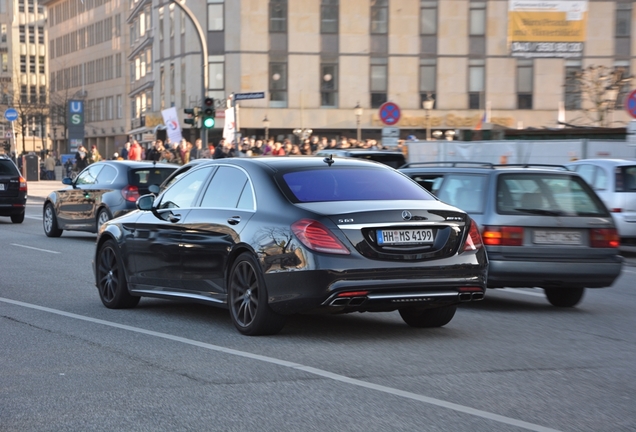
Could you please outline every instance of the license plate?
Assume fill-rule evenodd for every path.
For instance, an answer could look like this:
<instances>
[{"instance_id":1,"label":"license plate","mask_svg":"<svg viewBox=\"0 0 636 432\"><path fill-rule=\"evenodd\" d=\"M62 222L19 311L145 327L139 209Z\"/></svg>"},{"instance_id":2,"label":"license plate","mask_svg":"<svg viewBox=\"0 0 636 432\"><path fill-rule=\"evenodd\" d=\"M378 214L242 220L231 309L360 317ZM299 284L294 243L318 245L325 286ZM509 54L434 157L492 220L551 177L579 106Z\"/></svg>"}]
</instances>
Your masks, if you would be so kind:
<instances>
[{"instance_id":1,"label":"license plate","mask_svg":"<svg viewBox=\"0 0 636 432\"><path fill-rule=\"evenodd\" d=\"M434 243L434 234L432 229L411 229L407 230L403 229L401 230L377 230L377 241L379 245L399 245L422 244Z\"/></svg>"},{"instance_id":2,"label":"license plate","mask_svg":"<svg viewBox=\"0 0 636 432\"><path fill-rule=\"evenodd\" d=\"M581 233L574 231L555 231L535 230L533 240L535 244L553 244L576 245L581 245Z\"/></svg>"},{"instance_id":3,"label":"license plate","mask_svg":"<svg viewBox=\"0 0 636 432\"><path fill-rule=\"evenodd\" d=\"M5 190L5 186L4 183L0 183L0 190Z\"/></svg>"}]
</instances>

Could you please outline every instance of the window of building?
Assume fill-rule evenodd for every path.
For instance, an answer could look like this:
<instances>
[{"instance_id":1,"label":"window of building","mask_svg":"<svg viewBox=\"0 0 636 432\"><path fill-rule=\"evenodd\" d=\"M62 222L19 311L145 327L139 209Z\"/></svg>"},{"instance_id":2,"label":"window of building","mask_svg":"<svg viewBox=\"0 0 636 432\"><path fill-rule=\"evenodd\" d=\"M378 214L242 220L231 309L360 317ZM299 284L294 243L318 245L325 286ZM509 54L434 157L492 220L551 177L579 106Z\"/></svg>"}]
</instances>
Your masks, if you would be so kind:
<instances>
[{"instance_id":1,"label":"window of building","mask_svg":"<svg viewBox=\"0 0 636 432\"><path fill-rule=\"evenodd\" d=\"M321 107L338 107L338 68L337 64L331 64L327 63L325 64L321 64L321 81L320 85L321 87Z\"/></svg>"},{"instance_id":2,"label":"window of building","mask_svg":"<svg viewBox=\"0 0 636 432\"><path fill-rule=\"evenodd\" d=\"M436 100L436 68L437 64L435 59L420 59L420 103L426 100L430 97Z\"/></svg>"},{"instance_id":3,"label":"window of building","mask_svg":"<svg viewBox=\"0 0 636 432\"><path fill-rule=\"evenodd\" d=\"M321 33L338 33L339 27L338 21L339 17L339 0L322 0L321 5Z\"/></svg>"},{"instance_id":4,"label":"window of building","mask_svg":"<svg viewBox=\"0 0 636 432\"><path fill-rule=\"evenodd\" d=\"M38 98L37 87L35 86L30 86L30 102L33 103L37 103Z\"/></svg>"},{"instance_id":5,"label":"window of building","mask_svg":"<svg viewBox=\"0 0 636 432\"><path fill-rule=\"evenodd\" d=\"M45 73L45 57L43 56L39 56L38 61L39 74L40 73Z\"/></svg>"},{"instance_id":6,"label":"window of building","mask_svg":"<svg viewBox=\"0 0 636 432\"><path fill-rule=\"evenodd\" d=\"M387 101L388 75L388 60L385 58L371 58L370 75L370 82L371 104L371 108L378 108Z\"/></svg>"},{"instance_id":7,"label":"window of building","mask_svg":"<svg viewBox=\"0 0 636 432\"><path fill-rule=\"evenodd\" d=\"M112 17L110 17L104 20L103 31L103 39L104 41L108 41L112 40L113 34L113 32Z\"/></svg>"},{"instance_id":8,"label":"window of building","mask_svg":"<svg viewBox=\"0 0 636 432\"><path fill-rule=\"evenodd\" d=\"M631 13L632 5L629 3L618 3L616 6L616 13L615 20L616 18L615 37L630 37L631 33Z\"/></svg>"},{"instance_id":9,"label":"window of building","mask_svg":"<svg viewBox=\"0 0 636 432\"><path fill-rule=\"evenodd\" d=\"M29 43L34 44L35 42L35 27L33 26L29 26L28 28L29 32L28 39L29 39Z\"/></svg>"},{"instance_id":10,"label":"window of building","mask_svg":"<svg viewBox=\"0 0 636 432\"><path fill-rule=\"evenodd\" d=\"M579 110L581 107L581 91L580 84L578 80L578 74L582 73L580 61L566 61L564 91L564 106L566 110Z\"/></svg>"},{"instance_id":11,"label":"window of building","mask_svg":"<svg viewBox=\"0 0 636 432\"><path fill-rule=\"evenodd\" d=\"M104 99L102 98L98 98L95 102L95 116L94 114L95 121L103 121L104 119Z\"/></svg>"},{"instance_id":12,"label":"window of building","mask_svg":"<svg viewBox=\"0 0 636 432\"><path fill-rule=\"evenodd\" d=\"M1 68L2 72L8 72L8 53L1 53Z\"/></svg>"},{"instance_id":13,"label":"window of building","mask_svg":"<svg viewBox=\"0 0 636 432\"><path fill-rule=\"evenodd\" d=\"M517 109L532 109L533 105L533 79L534 75L533 70L533 60L517 60Z\"/></svg>"},{"instance_id":14,"label":"window of building","mask_svg":"<svg viewBox=\"0 0 636 432\"><path fill-rule=\"evenodd\" d=\"M44 104L45 102L46 104L46 87L42 86L39 89L39 102Z\"/></svg>"},{"instance_id":15,"label":"window of building","mask_svg":"<svg viewBox=\"0 0 636 432\"><path fill-rule=\"evenodd\" d=\"M45 39L44 36L44 27L38 27L38 43L43 44L44 44Z\"/></svg>"},{"instance_id":16,"label":"window of building","mask_svg":"<svg viewBox=\"0 0 636 432\"><path fill-rule=\"evenodd\" d=\"M224 3L220 2L216 4L211 4L208 1L208 31L224 31ZM185 30L185 28L182 29Z\"/></svg>"},{"instance_id":17,"label":"window of building","mask_svg":"<svg viewBox=\"0 0 636 432\"><path fill-rule=\"evenodd\" d=\"M22 25L20 25L19 28L19 42L21 43L25 43L26 41L26 26Z\"/></svg>"},{"instance_id":18,"label":"window of building","mask_svg":"<svg viewBox=\"0 0 636 432\"><path fill-rule=\"evenodd\" d=\"M7 24L1 24L0 27L0 42L2 43L6 43L7 41Z\"/></svg>"},{"instance_id":19,"label":"window of building","mask_svg":"<svg viewBox=\"0 0 636 432\"><path fill-rule=\"evenodd\" d=\"M162 41L164 40L164 7L160 7L158 10L159 18L159 40Z\"/></svg>"},{"instance_id":20,"label":"window of building","mask_svg":"<svg viewBox=\"0 0 636 432\"><path fill-rule=\"evenodd\" d=\"M28 95L27 86L25 85L21 85L20 89L21 91L20 95L20 99L22 103L27 103L28 101Z\"/></svg>"},{"instance_id":21,"label":"window of building","mask_svg":"<svg viewBox=\"0 0 636 432\"><path fill-rule=\"evenodd\" d=\"M387 34L388 30L388 0L371 0L371 28L370 30L372 34Z\"/></svg>"},{"instance_id":22,"label":"window of building","mask_svg":"<svg viewBox=\"0 0 636 432\"><path fill-rule=\"evenodd\" d=\"M426 1L422 0L420 3L420 34L425 35L433 35L437 34L437 20L438 6L437 1Z\"/></svg>"},{"instance_id":23,"label":"window of building","mask_svg":"<svg viewBox=\"0 0 636 432\"><path fill-rule=\"evenodd\" d=\"M102 82L104 79L104 60L105 59L102 58L95 60L95 82Z\"/></svg>"},{"instance_id":24,"label":"window of building","mask_svg":"<svg viewBox=\"0 0 636 432\"><path fill-rule=\"evenodd\" d=\"M484 60L469 60L469 72L468 76L469 80L468 87L469 109L482 109L483 107L482 100L485 87L485 64Z\"/></svg>"},{"instance_id":25,"label":"window of building","mask_svg":"<svg viewBox=\"0 0 636 432\"><path fill-rule=\"evenodd\" d=\"M180 68L180 81L181 79L180 86L180 92L181 106L185 107L189 106L189 102L186 99L186 65L185 61L182 61Z\"/></svg>"},{"instance_id":26,"label":"window of building","mask_svg":"<svg viewBox=\"0 0 636 432\"><path fill-rule=\"evenodd\" d=\"M270 0L269 11L270 11L269 24L269 32L287 32L287 0Z\"/></svg>"},{"instance_id":27,"label":"window of building","mask_svg":"<svg viewBox=\"0 0 636 432\"><path fill-rule=\"evenodd\" d=\"M210 60L208 68L209 74L209 85L210 89L215 90L221 90L225 88L224 81L224 56L213 56Z\"/></svg>"},{"instance_id":28,"label":"window of building","mask_svg":"<svg viewBox=\"0 0 636 432\"><path fill-rule=\"evenodd\" d=\"M175 68L174 63L171 63L170 66L169 76L170 80L170 107L174 107L175 105L175 97L176 83Z\"/></svg>"},{"instance_id":29,"label":"window of building","mask_svg":"<svg viewBox=\"0 0 636 432\"><path fill-rule=\"evenodd\" d=\"M278 107L282 108L287 107L287 63L279 62L274 62L269 64L269 83L270 107Z\"/></svg>"},{"instance_id":30,"label":"window of building","mask_svg":"<svg viewBox=\"0 0 636 432\"><path fill-rule=\"evenodd\" d=\"M484 36L486 31L486 2L470 2L469 31L469 35L474 36Z\"/></svg>"},{"instance_id":31,"label":"window of building","mask_svg":"<svg viewBox=\"0 0 636 432\"><path fill-rule=\"evenodd\" d=\"M113 79L113 74L114 70L113 63L113 57L112 55L104 58L104 80L109 80Z\"/></svg>"},{"instance_id":32,"label":"window of building","mask_svg":"<svg viewBox=\"0 0 636 432\"><path fill-rule=\"evenodd\" d=\"M625 104L626 99L629 95L632 89L630 84L632 83L628 82L619 87L619 92L616 99L615 107L620 110ZM617 61L614 65L616 71L620 74L620 79L625 78L630 76L630 61Z\"/></svg>"},{"instance_id":33,"label":"window of building","mask_svg":"<svg viewBox=\"0 0 636 432\"><path fill-rule=\"evenodd\" d=\"M152 47L149 47L146 51L146 73L149 74L152 72Z\"/></svg>"},{"instance_id":34,"label":"window of building","mask_svg":"<svg viewBox=\"0 0 636 432\"><path fill-rule=\"evenodd\" d=\"M115 56L115 78L121 78L122 76L122 54L118 52Z\"/></svg>"},{"instance_id":35,"label":"window of building","mask_svg":"<svg viewBox=\"0 0 636 432\"><path fill-rule=\"evenodd\" d=\"M27 59L25 55L21 55L20 58L20 72L22 73L26 73L27 71L27 67L26 62L27 64Z\"/></svg>"},{"instance_id":36,"label":"window of building","mask_svg":"<svg viewBox=\"0 0 636 432\"><path fill-rule=\"evenodd\" d=\"M79 49L85 49L86 47L86 29L84 28L82 28L78 30L78 41Z\"/></svg>"},{"instance_id":37,"label":"window of building","mask_svg":"<svg viewBox=\"0 0 636 432\"><path fill-rule=\"evenodd\" d=\"M119 119L123 118L123 102L122 95L117 95L116 98L116 118Z\"/></svg>"},{"instance_id":38,"label":"window of building","mask_svg":"<svg viewBox=\"0 0 636 432\"><path fill-rule=\"evenodd\" d=\"M114 16L114 36L116 37L120 37L121 35L121 16L122 15L118 14Z\"/></svg>"}]
</instances>

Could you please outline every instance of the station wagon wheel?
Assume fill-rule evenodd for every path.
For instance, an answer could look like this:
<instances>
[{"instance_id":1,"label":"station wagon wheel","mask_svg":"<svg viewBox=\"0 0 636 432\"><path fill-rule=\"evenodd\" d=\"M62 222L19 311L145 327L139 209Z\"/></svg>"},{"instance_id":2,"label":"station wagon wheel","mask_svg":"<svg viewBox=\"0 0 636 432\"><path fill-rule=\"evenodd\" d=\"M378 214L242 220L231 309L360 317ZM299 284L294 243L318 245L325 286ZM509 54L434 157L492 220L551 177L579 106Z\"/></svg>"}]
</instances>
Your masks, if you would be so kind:
<instances>
[{"instance_id":1,"label":"station wagon wheel","mask_svg":"<svg viewBox=\"0 0 636 432\"><path fill-rule=\"evenodd\" d=\"M16 223L18 224L23 222L25 217L25 212L22 212L22 213L15 215L11 215L11 219L12 223Z\"/></svg>"},{"instance_id":2,"label":"station wagon wheel","mask_svg":"<svg viewBox=\"0 0 636 432\"><path fill-rule=\"evenodd\" d=\"M235 261L230 274L228 299L231 318L234 325L244 335L269 335L278 333L284 326L286 318L274 312L270 307L267 301L267 292L263 276L256 259L250 253L243 253Z\"/></svg>"},{"instance_id":3,"label":"station wagon wheel","mask_svg":"<svg viewBox=\"0 0 636 432\"><path fill-rule=\"evenodd\" d=\"M101 226L105 223L111 219L110 215L107 209L103 208L99 212L97 216L97 222L96 227L98 233L99 231Z\"/></svg>"},{"instance_id":4,"label":"station wagon wheel","mask_svg":"<svg viewBox=\"0 0 636 432\"><path fill-rule=\"evenodd\" d=\"M560 307L572 307L578 304L581 300L584 294L584 288L546 288L545 293L548 300L553 306Z\"/></svg>"},{"instance_id":5,"label":"station wagon wheel","mask_svg":"<svg viewBox=\"0 0 636 432\"><path fill-rule=\"evenodd\" d=\"M140 302L140 297L136 296L132 296L129 292L123 263L118 249L114 241L108 240L99 249L96 260L96 278L97 286L101 301L108 308L115 309L135 307Z\"/></svg>"},{"instance_id":6,"label":"station wagon wheel","mask_svg":"<svg viewBox=\"0 0 636 432\"><path fill-rule=\"evenodd\" d=\"M52 203L47 203L44 208L43 213L43 228L46 236L51 237L60 237L63 231L58 228L57 218Z\"/></svg>"},{"instance_id":7,"label":"station wagon wheel","mask_svg":"<svg viewBox=\"0 0 636 432\"><path fill-rule=\"evenodd\" d=\"M429 309L423 309L415 307L400 308L399 310L400 315L408 326L419 328L426 328L441 327L449 323L452 319L457 309L457 304Z\"/></svg>"}]
</instances>

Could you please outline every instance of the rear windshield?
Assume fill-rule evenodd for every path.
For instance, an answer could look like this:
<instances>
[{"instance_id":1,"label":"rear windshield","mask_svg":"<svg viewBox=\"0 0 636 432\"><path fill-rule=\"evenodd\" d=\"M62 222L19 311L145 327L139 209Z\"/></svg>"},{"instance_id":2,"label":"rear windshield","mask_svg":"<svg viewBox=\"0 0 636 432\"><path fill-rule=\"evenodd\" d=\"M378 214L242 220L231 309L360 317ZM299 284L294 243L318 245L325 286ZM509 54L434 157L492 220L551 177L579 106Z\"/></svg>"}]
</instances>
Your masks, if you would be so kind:
<instances>
[{"instance_id":1,"label":"rear windshield","mask_svg":"<svg viewBox=\"0 0 636 432\"><path fill-rule=\"evenodd\" d=\"M18 171L16 167L12 161L5 159L4 160L0 160L0 175L2 175L7 176L5 175L15 176L19 175Z\"/></svg>"},{"instance_id":2,"label":"rear windshield","mask_svg":"<svg viewBox=\"0 0 636 432\"><path fill-rule=\"evenodd\" d=\"M339 168L332 167L323 169L312 169L285 173L282 177L284 182L283 189L292 202L356 201L365 200L434 200L433 196L414 182L396 171L385 169L353 168Z\"/></svg>"},{"instance_id":3,"label":"rear windshield","mask_svg":"<svg viewBox=\"0 0 636 432\"><path fill-rule=\"evenodd\" d=\"M583 179L577 176L521 173L500 175L497 184L497 211L501 214L529 214L575 216L609 216L608 212L600 200Z\"/></svg>"},{"instance_id":4,"label":"rear windshield","mask_svg":"<svg viewBox=\"0 0 636 432\"><path fill-rule=\"evenodd\" d=\"M616 173L615 186L616 192L636 192L636 166L622 166L620 167L616 167Z\"/></svg>"},{"instance_id":5,"label":"rear windshield","mask_svg":"<svg viewBox=\"0 0 636 432\"><path fill-rule=\"evenodd\" d=\"M129 180L131 185L143 188L148 188L149 186L154 184L158 186L162 184L165 179L176 170L172 168L164 168L152 167L150 168L145 168L132 170L129 175Z\"/></svg>"},{"instance_id":6,"label":"rear windshield","mask_svg":"<svg viewBox=\"0 0 636 432\"><path fill-rule=\"evenodd\" d=\"M433 192L441 201L459 208L470 214L483 213L485 200L484 196L487 177L483 175L465 174L449 174L444 177L438 190L433 190Z\"/></svg>"}]
</instances>

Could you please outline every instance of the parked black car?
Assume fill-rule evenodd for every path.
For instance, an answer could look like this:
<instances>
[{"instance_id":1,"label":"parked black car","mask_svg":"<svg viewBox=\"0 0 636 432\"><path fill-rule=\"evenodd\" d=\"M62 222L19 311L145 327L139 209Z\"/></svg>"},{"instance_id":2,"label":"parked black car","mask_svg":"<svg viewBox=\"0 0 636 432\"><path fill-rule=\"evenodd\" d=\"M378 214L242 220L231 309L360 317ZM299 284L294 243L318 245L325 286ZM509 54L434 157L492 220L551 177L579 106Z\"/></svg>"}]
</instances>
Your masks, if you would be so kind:
<instances>
[{"instance_id":1,"label":"parked black car","mask_svg":"<svg viewBox=\"0 0 636 432\"><path fill-rule=\"evenodd\" d=\"M136 209L135 203L140 196L149 193L150 185L159 185L179 166L175 165L143 161L112 161L108 160L91 164L74 178L64 178L63 183L69 187L52 192L46 199L43 206L43 226L45 234L50 237L59 237L64 230L96 232L104 222Z\"/></svg>"},{"instance_id":2,"label":"parked black car","mask_svg":"<svg viewBox=\"0 0 636 432\"><path fill-rule=\"evenodd\" d=\"M20 173L12 159L5 155L0 155L0 216L10 216L12 223L22 223L25 216L25 209L27 198L27 183L24 177Z\"/></svg>"},{"instance_id":3,"label":"parked black car","mask_svg":"<svg viewBox=\"0 0 636 432\"><path fill-rule=\"evenodd\" d=\"M465 213L440 202L407 177L384 165L360 160L307 157L264 157L209 160L193 166L158 195L141 196L137 204L140 210L105 223L98 236L94 262L96 284L102 303L109 308L135 307L142 296L193 300L228 308L234 325L243 335L275 334L283 328L286 315L320 308L334 313L398 311L407 324L417 327L437 327L447 324L453 318L458 302L483 299L487 268L487 259L476 225Z\"/></svg>"}]
</instances>

